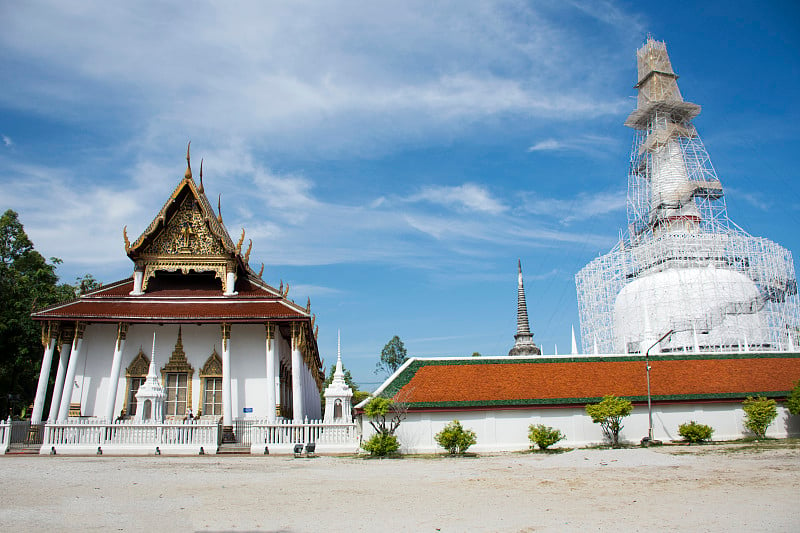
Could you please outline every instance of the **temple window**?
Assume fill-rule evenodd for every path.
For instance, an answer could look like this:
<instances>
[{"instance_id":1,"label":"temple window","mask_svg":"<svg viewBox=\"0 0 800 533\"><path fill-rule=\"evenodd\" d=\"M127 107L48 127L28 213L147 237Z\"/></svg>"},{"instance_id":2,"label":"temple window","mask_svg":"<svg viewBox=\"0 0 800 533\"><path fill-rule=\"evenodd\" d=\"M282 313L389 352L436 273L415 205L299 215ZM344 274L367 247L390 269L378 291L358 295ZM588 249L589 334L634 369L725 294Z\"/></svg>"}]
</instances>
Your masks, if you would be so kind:
<instances>
[{"instance_id":1,"label":"temple window","mask_svg":"<svg viewBox=\"0 0 800 533\"><path fill-rule=\"evenodd\" d=\"M203 414L221 416L222 414L222 377L216 377L214 378L206 378L205 383L205 390L203 408Z\"/></svg>"},{"instance_id":2,"label":"temple window","mask_svg":"<svg viewBox=\"0 0 800 533\"><path fill-rule=\"evenodd\" d=\"M138 353L126 370L126 400L125 407L127 416L132 418L136 413L137 403L136 394L140 386L145 382L149 367L149 360L141 348Z\"/></svg>"},{"instance_id":3,"label":"temple window","mask_svg":"<svg viewBox=\"0 0 800 533\"><path fill-rule=\"evenodd\" d=\"M166 400L165 404L167 416L181 416L185 415L187 408L188 374L184 373L168 373L166 383Z\"/></svg>"},{"instance_id":4,"label":"temple window","mask_svg":"<svg viewBox=\"0 0 800 533\"><path fill-rule=\"evenodd\" d=\"M194 370L189 364L182 343L182 328L179 327L178 336L175 347L166 365L161 369L162 381L165 385L166 398L165 405L165 415L169 417L182 417L186 415L192 396L192 378Z\"/></svg>"},{"instance_id":5,"label":"temple window","mask_svg":"<svg viewBox=\"0 0 800 533\"><path fill-rule=\"evenodd\" d=\"M202 399L202 414L207 415L222 416L222 361L215 347L212 353L200 371L200 376L202 383L203 396Z\"/></svg>"}]
</instances>

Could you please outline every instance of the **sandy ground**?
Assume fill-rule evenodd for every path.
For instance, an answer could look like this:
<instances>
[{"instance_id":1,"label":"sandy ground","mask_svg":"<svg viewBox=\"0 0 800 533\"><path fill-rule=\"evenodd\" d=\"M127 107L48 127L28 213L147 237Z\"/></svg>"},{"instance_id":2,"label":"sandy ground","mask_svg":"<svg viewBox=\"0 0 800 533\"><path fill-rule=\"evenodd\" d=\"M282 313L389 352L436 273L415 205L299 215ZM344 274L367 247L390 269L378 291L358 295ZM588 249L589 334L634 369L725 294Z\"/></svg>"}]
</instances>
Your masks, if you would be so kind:
<instances>
[{"instance_id":1,"label":"sandy ground","mask_svg":"<svg viewBox=\"0 0 800 533\"><path fill-rule=\"evenodd\" d=\"M649 449L579 450L555 455L512 454L464 458L410 458L385 460L333 457L302 459L275 456L193 457L68 457L0 456L1 499L0 524L1 531L81 530L124 531L139 530L184 531L192 530L325 531L800 531L798 495L800 488L800 445L763 450L739 444Z\"/></svg>"}]
</instances>

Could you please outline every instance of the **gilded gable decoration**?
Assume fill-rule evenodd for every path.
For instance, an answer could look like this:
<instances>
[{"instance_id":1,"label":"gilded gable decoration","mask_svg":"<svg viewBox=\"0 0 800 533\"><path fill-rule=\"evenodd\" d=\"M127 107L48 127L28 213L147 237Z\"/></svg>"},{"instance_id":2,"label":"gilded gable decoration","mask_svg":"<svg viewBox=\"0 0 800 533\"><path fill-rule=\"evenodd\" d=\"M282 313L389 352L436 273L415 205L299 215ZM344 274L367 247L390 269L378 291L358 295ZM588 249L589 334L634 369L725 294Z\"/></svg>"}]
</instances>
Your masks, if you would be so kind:
<instances>
[{"instance_id":1,"label":"gilded gable decoration","mask_svg":"<svg viewBox=\"0 0 800 533\"><path fill-rule=\"evenodd\" d=\"M222 377L222 360L214 346L212 353L199 372L200 377Z\"/></svg>"},{"instance_id":2,"label":"gilded gable decoration","mask_svg":"<svg viewBox=\"0 0 800 533\"><path fill-rule=\"evenodd\" d=\"M150 362L140 346L140 349L138 353L126 370L126 377L143 377L147 375Z\"/></svg>"},{"instance_id":3,"label":"gilded gable decoration","mask_svg":"<svg viewBox=\"0 0 800 533\"><path fill-rule=\"evenodd\" d=\"M235 245L223 223L220 215L216 214L204 192L202 184L198 187L192 178L189 150L187 146L187 167L185 175L153 221L137 240L131 245L124 230L125 248L128 255L134 262L138 271L143 272L141 292L146 292L149 283L158 271L188 273L193 272L212 272L220 281L225 295L235 294L233 286L229 286L241 274L248 271L241 249Z\"/></svg>"},{"instance_id":4,"label":"gilded gable decoration","mask_svg":"<svg viewBox=\"0 0 800 533\"><path fill-rule=\"evenodd\" d=\"M188 373L190 378L192 377L194 370L188 362L182 343L182 328L179 326L178 336L174 351L173 351L169 360L161 370L162 377L168 373Z\"/></svg>"}]
</instances>

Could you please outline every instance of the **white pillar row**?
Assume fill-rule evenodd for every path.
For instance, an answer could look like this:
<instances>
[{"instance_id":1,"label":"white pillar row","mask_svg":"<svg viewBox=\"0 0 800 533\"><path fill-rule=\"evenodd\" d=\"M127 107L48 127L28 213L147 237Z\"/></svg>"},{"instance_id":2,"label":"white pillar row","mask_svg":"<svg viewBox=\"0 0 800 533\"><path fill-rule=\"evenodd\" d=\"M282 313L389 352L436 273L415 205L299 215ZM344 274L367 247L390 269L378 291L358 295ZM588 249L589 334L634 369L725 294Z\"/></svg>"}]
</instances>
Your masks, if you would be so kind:
<instances>
[{"instance_id":1,"label":"white pillar row","mask_svg":"<svg viewBox=\"0 0 800 533\"><path fill-rule=\"evenodd\" d=\"M223 426L232 426L233 415L232 412L231 376L230 343L231 329L231 325L227 323L221 324L222 338L222 392L223 414Z\"/></svg>"},{"instance_id":2,"label":"white pillar row","mask_svg":"<svg viewBox=\"0 0 800 533\"><path fill-rule=\"evenodd\" d=\"M105 415L105 419L109 421L113 421L118 388L119 388L119 380L122 356L128 329L128 323L119 323L117 333L115 344L115 348L112 363L106 409Z\"/></svg>"},{"instance_id":3,"label":"white pillar row","mask_svg":"<svg viewBox=\"0 0 800 533\"><path fill-rule=\"evenodd\" d=\"M71 350L62 392L61 400L56 418L57 421L62 421L67 419L69 415L69 409L71 401L78 361L81 351L86 324L79 322L76 325L75 334Z\"/></svg>"},{"instance_id":4,"label":"white pillar row","mask_svg":"<svg viewBox=\"0 0 800 533\"><path fill-rule=\"evenodd\" d=\"M277 405L275 384L276 372L276 350L277 352L275 333L275 325L267 322L266 327L266 371L267 393L267 417L269 421L274 421L276 417L276 405Z\"/></svg>"},{"instance_id":5,"label":"white pillar row","mask_svg":"<svg viewBox=\"0 0 800 533\"><path fill-rule=\"evenodd\" d=\"M301 328L302 326L298 323L293 323L292 328L291 362L292 372L292 389L293 411L293 420L296 422L301 422L303 418L304 409L303 402L304 398L303 375L303 362L301 350L302 337Z\"/></svg>"},{"instance_id":6,"label":"white pillar row","mask_svg":"<svg viewBox=\"0 0 800 533\"><path fill-rule=\"evenodd\" d=\"M46 392L52 360L53 353L58 339L59 323L49 323L43 327L42 343L44 347L44 351L42 364L40 372L31 420L31 425L37 425L41 423Z\"/></svg>"},{"instance_id":7,"label":"white pillar row","mask_svg":"<svg viewBox=\"0 0 800 533\"><path fill-rule=\"evenodd\" d=\"M48 421L56 421L63 391L68 362L70 357L71 349L74 336L74 329L70 327L68 328L63 328L61 336L61 346L56 377L52 395Z\"/></svg>"}]
</instances>

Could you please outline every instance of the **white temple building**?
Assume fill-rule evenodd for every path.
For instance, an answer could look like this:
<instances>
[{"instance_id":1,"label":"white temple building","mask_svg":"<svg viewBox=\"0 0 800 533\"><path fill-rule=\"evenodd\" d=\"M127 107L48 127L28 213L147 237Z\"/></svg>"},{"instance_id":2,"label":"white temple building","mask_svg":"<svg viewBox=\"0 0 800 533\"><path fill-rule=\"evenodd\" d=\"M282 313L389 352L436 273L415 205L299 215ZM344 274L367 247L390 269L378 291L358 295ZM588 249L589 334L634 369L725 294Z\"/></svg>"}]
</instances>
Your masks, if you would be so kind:
<instances>
[{"instance_id":1,"label":"white temple building","mask_svg":"<svg viewBox=\"0 0 800 533\"><path fill-rule=\"evenodd\" d=\"M248 265L253 242L243 251L244 229L236 243L231 239L219 211L215 213L204 192L201 164L199 185L193 179L187 150L187 171L152 222L132 244L125 236L125 250L133 265L132 277L104 286L77 299L35 312L32 317L43 325L44 354L31 424L82 417L109 420L142 419L136 403L138 393L153 393L154 376L163 388L163 419L181 421L190 411L202 420L221 420L227 440L235 439L234 422L238 419L290 420L321 419L320 392L323 376L310 302L303 307L288 299L289 285L276 288L268 284ZM50 407L44 405L51 364L59 365ZM152 353L144 351L153 341ZM154 369L153 354L159 354Z\"/></svg>"}]
</instances>

